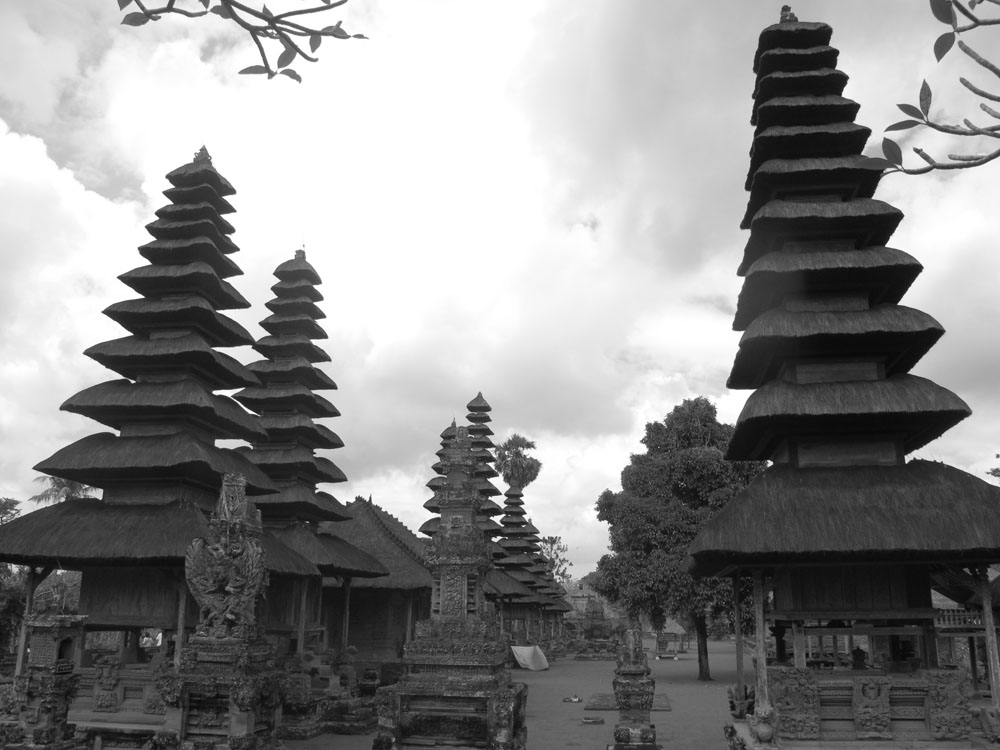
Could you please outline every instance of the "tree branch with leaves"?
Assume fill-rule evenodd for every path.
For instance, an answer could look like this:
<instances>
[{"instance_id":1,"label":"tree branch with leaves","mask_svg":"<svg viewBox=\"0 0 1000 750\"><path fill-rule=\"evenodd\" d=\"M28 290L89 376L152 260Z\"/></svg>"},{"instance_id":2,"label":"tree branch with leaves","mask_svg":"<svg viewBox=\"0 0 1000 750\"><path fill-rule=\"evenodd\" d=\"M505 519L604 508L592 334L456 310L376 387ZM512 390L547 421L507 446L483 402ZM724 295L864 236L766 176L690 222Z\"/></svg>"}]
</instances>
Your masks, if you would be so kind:
<instances>
[{"instance_id":1,"label":"tree branch with leaves","mask_svg":"<svg viewBox=\"0 0 1000 750\"><path fill-rule=\"evenodd\" d=\"M956 46L964 55L997 80L991 84L997 88L991 91L960 76L959 83L981 101L978 109L992 120L985 124L978 124L966 117L959 122L946 122L931 114L932 90L925 79L921 84L917 104L897 104L898 108L909 118L887 126L886 132L901 131L922 126L949 136L1000 141L1000 106L988 102L1000 103L1000 66L974 49L960 35L1000 25L1000 10L995 11L998 15L986 16L976 7L988 4L1000 7L1000 0L930 0L931 11L937 20L950 26L952 30L939 35L933 46L935 57L940 62L949 51ZM974 154L949 153L945 161L935 157L922 148L914 146L913 151L925 164L919 167L904 167L902 149L897 142L886 136L882 144L882 150L889 167L888 171L909 174L924 174L931 171L965 169L980 166L1000 157L1000 142L991 150Z\"/></svg>"},{"instance_id":2,"label":"tree branch with leaves","mask_svg":"<svg viewBox=\"0 0 1000 750\"><path fill-rule=\"evenodd\" d=\"M363 34L351 34L342 28L342 21L321 27L304 23L315 14L326 13L346 4L349 0L323 0L318 4L302 8L273 12L264 4L248 3L237 0L168 0L160 7L151 7L143 0L118 0L120 11L132 7L139 9L125 14L121 23L130 26L141 26L171 14L191 19L199 18L212 14L234 23L249 35L257 50L261 61L261 65L252 65L240 70L240 74L264 74L270 79L280 74L301 83L301 75L290 66L298 59L313 62L317 61L316 53L325 38L346 39L366 39Z\"/></svg>"}]
</instances>

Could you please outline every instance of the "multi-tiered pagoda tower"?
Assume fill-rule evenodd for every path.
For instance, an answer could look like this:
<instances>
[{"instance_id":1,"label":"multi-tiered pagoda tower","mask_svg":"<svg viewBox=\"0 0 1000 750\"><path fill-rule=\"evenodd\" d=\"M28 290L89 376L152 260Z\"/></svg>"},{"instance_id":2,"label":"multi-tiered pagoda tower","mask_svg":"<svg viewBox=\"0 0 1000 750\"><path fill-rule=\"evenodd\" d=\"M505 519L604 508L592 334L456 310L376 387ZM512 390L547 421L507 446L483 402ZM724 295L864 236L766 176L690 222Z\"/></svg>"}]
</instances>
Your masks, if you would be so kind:
<instances>
[{"instance_id":1,"label":"multi-tiered pagoda tower","mask_svg":"<svg viewBox=\"0 0 1000 750\"><path fill-rule=\"evenodd\" d=\"M524 750L526 730L524 725L526 686L512 683L507 665L508 643L501 635L499 619L484 595L484 580L492 565L491 539L477 526L477 516L484 500L497 493L489 480L497 474L492 467L488 424L490 407L480 393L469 405L468 426L453 426L445 430L435 469L446 481L434 487L442 519L427 548L427 563L432 575L431 617L417 624L416 637L404 646L404 674L396 686L381 689L380 731L372 746L377 750L444 744L494 747L500 750Z\"/></svg>"},{"instance_id":2,"label":"multi-tiered pagoda tower","mask_svg":"<svg viewBox=\"0 0 1000 750\"><path fill-rule=\"evenodd\" d=\"M739 419L727 455L732 460L771 460L772 465L708 524L690 548L696 575L754 577L757 626L757 737L764 742L774 730L772 708L783 748L829 740L921 740L936 748L963 741L970 728L961 672L938 670L931 591L947 575L984 581L986 565L1000 558L1000 490L946 464L907 458L971 413L964 402L948 390L910 371L941 335L942 327L929 315L898 303L922 267L909 255L886 245L902 216L896 208L872 198L883 166L860 155L870 131L853 121L859 105L841 96L847 77L836 68L838 51L829 46L831 28L823 23L799 23L786 7L780 23L763 30L754 63L757 79L751 123L756 126L747 181L750 196L743 226L751 231L738 272L745 278L733 326L744 332L729 380L730 387L753 390ZM863 650L852 663L865 670L826 673L813 667L852 665L850 658L806 659L808 635ZM767 625L777 635L790 634L794 653L786 663L765 668ZM764 614L768 585L773 585L773 608ZM779 642L778 658L785 656L785 642Z\"/></svg>"}]
</instances>

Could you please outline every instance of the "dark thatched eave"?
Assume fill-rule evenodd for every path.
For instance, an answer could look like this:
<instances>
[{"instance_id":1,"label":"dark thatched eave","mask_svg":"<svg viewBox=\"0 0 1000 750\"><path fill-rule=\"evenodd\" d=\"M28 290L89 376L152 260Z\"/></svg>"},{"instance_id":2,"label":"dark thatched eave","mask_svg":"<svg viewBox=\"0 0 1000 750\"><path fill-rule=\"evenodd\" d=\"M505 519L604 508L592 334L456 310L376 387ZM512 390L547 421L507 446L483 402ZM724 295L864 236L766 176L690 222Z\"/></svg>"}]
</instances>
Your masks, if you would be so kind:
<instances>
[{"instance_id":1,"label":"dark thatched eave","mask_svg":"<svg viewBox=\"0 0 1000 750\"><path fill-rule=\"evenodd\" d=\"M302 520L319 522L328 521L334 522L349 519L350 515L342 503L331 495L297 482L289 484L275 482L279 489L278 493L256 497L255 501L265 518L294 516Z\"/></svg>"},{"instance_id":2,"label":"dark thatched eave","mask_svg":"<svg viewBox=\"0 0 1000 750\"><path fill-rule=\"evenodd\" d=\"M324 299L322 293L317 289L313 283L307 280L298 279L280 281L271 287L271 291L278 297L298 297L303 296L307 297L314 302L318 302Z\"/></svg>"},{"instance_id":3,"label":"dark thatched eave","mask_svg":"<svg viewBox=\"0 0 1000 750\"><path fill-rule=\"evenodd\" d=\"M310 362L330 362L330 355L319 347L312 343L308 337L300 334L293 335L267 336L260 339L252 346L255 350L268 359L278 359L286 357L301 357Z\"/></svg>"},{"instance_id":4,"label":"dark thatched eave","mask_svg":"<svg viewBox=\"0 0 1000 750\"><path fill-rule=\"evenodd\" d=\"M777 376L784 363L789 359L822 357L846 360L865 357L884 362L886 375L907 373L944 333L943 327L929 315L909 307L894 305L881 305L867 310L826 312L773 309L757 317L748 327L741 339L738 352L727 385L731 389L747 389L756 388Z\"/></svg>"},{"instance_id":5,"label":"dark thatched eave","mask_svg":"<svg viewBox=\"0 0 1000 750\"><path fill-rule=\"evenodd\" d=\"M308 416L301 414L266 414L259 418L260 424L266 432L267 439L272 442L296 442L308 448L315 449L334 449L345 447L342 439L335 433L325 426L317 424Z\"/></svg>"},{"instance_id":6,"label":"dark thatched eave","mask_svg":"<svg viewBox=\"0 0 1000 750\"><path fill-rule=\"evenodd\" d=\"M248 408L262 414L270 412L283 413L294 411L303 413L313 418L337 417L341 414L332 403L305 385L272 383L266 386L247 388L235 394L234 398Z\"/></svg>"},{"instance_id":7,"label":"dark thatched eave","mask_svg":"<svg viewBox=\"0 0 1000 750\"><path fill-rule=\"evenodd\" d=\"M827 95L841 95L849 78L844 72L831 67L793 71L776 71L756 79L755 88L753 93L754 103L751 124L755 122L755 115L760 105L775 97L806 95L818 96Z\"/></svg>"},{"instance_id":8,"label":"dark thatched eave","mask_svg":"<svg viewBox=\"0 0 1000 750\"><path fill-rule=\"evenodd\" d=\"M222 235L234 233L235 229L227 220L222 217L211 201L188 201L176 201L159 209L154 213L157 217L167 223L184 223L188 224L205 221L211 222L214 226L217 233Z\"/></svg>"},{"instance_id":9,"label":"dark thatched eave","mask_svg":"<svg viewBox=\"0 0 1000 750\"><path fill-rule=\"evenodd\" d=\"M820 47L828 44L832 37L832 29L828 24L817 22L786 21L766 27L759 35L758 45L754 58L753 68L754 72L759 74L760 61L764 54L773 50L808 50L815 47Z\"/></svg>"},{"instance_id":10,"label":"dark thatched eave","mask_svg":"<svg viewBox=\"0 0 1000 750\"><path fill-rule=\"evenodd\" d=\"M263 319L260 324L268 333L275 336L290 335L300 335L312 340L327 339L328 335L314 319L306 314L273 314Z\"/></svg>"},{"instance_id":11,"label":"dark thatched eave","mask_svg":"<svg viewBox=\"0 0 1000 750\"><path fill-rule=\"evenodd\" d=\"M235 194L235 190L229 181L216 170L209 159L203 160L197 160L177 168L167 174L166 179L175 187L196 187L202 184L207 184L220 196L227 197Z\"/></svg>"},{"instance_id":12,"label":"dark thatched eave","mask_svg":"<svg viewBox=\"0 0 1000 750\"><path fill-rule=\"evenodd\" d=\"M163 195L167 197L173 204L184 204L209 203L220 214L235 213L235 208L210 185L205 182L188 187L172 187L163 191Z\"/></svg>"},{"instance_id":13,"label":"dark thatched eave","mask_svg":"<svg viewBox=\"0 0 1000 750\"><path fill-rule=\"evenodd\" d=\"M265 307L274 313L280 315L306 315L315 320L326 319L326 314L306 295L291 297L276 297L265 303Z\"/></svg>"},{"instance_id":14,"label":"dark thatched eave","mask_svg":"<svg viewBox=\"0 0 1000 750\"><path fill-rule=\"evenodd\" d=\"M0 527L0 560L10 563L71 569L109 565L158 565L183 566L188 545L195 539L208 537L210 532L206 515L194 506L175 502L161 505L111 505L94 498L73 498L23 515ZM289 575L319 575L318 570L307 560L265 532L262 541L267 569L273 573Z\"/></svg>"},{"instance_id":15,"label":"dark thatched eave","mask_svg":"<svg viewBox=\"0 0 1000 750\"><path fill-rule=\"evenodd\" d=\"M857 198L870 198L874 193L882 174L882 167L873 159L856 153L844 156L794 159L774 158L765 162L753 173L747 207L740 225L741 229L749 229L754 216L769 201L794 192L810 194L821 192L840 195L845 201Z\"/></svg>"},{"instance_id":16,"label":"dark thatched eave","mask_svg":"<svg viewBox=\"0 0 1000 750\"><path fill-rule=\"evenodd\" d=\"M321 278L312 265L303 257L295 257L280 264L274 271L274 276L283 281L303 281L313 285L317 285L322 283Z\"/></svg>"},{"instance_id":17,"label":"dark thatched eave","mask_svg":"<svg viewBox=\"0 0 1000 750\"><path fill-rule=\"evenodd\" d=\"M342 539L327 533L317 534L299 523L281 528L274 528L269 530L282 544L309 560L325 576L376 577L388 575L388 571L377 559Z\"/></svg>"},{"instance_id":18,"label":"dark thatched eave","mask_svg":"<svg viewBox=\"0 0 1000 750\"><path fill-rule=\"evenodd\" d=\"M166 329L188 329L198 332L212 346L230 347L250 345L254 339L244 327L216 311L208 300L194 295L161 299L135 299L112 304L103 311L105 315L133 334L146 334L151 331Z\"/></svg>"},{"instance_id":19,"label":"dark thatched eave","mask_svg":"<svg viewBox=\"0 0 1000 750\"><path fill-rule=\"evenodd\" d=\"M784 437L833 439L838 435L894 435L901 439L906 454L922 447L971 414L968 405L952 392L926 379L911 375L901 375L882 380L795 384L777 380L766 384L749 397L740 416L726 453L728 460L767 460Z\"/></svg>"},{"instance_id":20,"label":"dark thatched eave","mask_svg":"<svg viewBox=\"0 0 1000 750\"><path fill-rule=\"evenodd\" d=\"M120 275L120 280L141 295L149 297L195 293L204 298L217 310L250 308L250 304L232 285L220 278L209 264L202 261L194 261L189 263L176 265L148 265L137 268Z\"/></svg>"},{"instance_id":21,"label":"dark thatched eave","mask_svg":"<svg viewBox=\"0 0 1000 750\"><path fill-rule=\"evenodd\" d=\"M748 272L740 293L733 325L733 330L743 330L758 316L781 303L785 298L804 295L866 290L872 305L898 302L921 271L922 265L907 253L892 248L876 246L858 250L828 250L798 253L774 252L766 254L753 263Z\"/></svg>"},{"instance_id":22,"label":"dark thatched eave","mask_svg":"<svg viewBox=\"0 0 1000 750\"><path fill-rule=\"evenodd\" d=\"M120 437L110 433L99 433L80 439L32 467L36 471L102 488L120 484L132 484L138 482L177 482L218 492L224 473L239 473L245 475L247 495L269 494L278 490L267 475L235 451L214 446L200 440L187 433L145 436Z\"/></svg>"},{"instance_id":23,"label":"dark thatched eave","mask_svg":"<svg viewBox=\"0 0 1000 750\"><path fill-rule=\"evenodd\" d=\"M804 70L811 70L835 67L839 56L839 50L824 44L800 49L779 47L766 50L759 53L755 71L758 78L780 71L790 72Z\"/></svg>"},{"instance_id":24,"label":"dark thatched eave","mask_svg":"<svg viewBox=\"0 0 1000 750\"><path fill-rule=\"evenodd\" d=\"M105 382L85 389L65 401L60 408L64 411L80 414L117 429L135 422L187 422L205 429L219 437L234 438L256 441L267 439L267 433L257 417L247 412L231 399L208 391L200 381L192 378L182 378L175 381L165 381L136 383L124 379Z\"/></svg>"},{"instance_id":25,"label":"dark thatched eave","mask_svg":"<svg viewBox=\"0 0 1000 750\"><path fill-rule=\"evenodd\" d=\"M869 128L852 123L833 123L822 125L792 126L773 126L756 134L751 145L750 165L745 184L747 190L751 189L754 174L761 165L770 160L781 158L787 159L841 157L860 154L872 132Z\"/></svg>"},{"instance_id":26,"label":"dark thatched eave","mask_svg":"<svg viewBox=\"0 0 1000 750\"><path fill-rule=\"evenodd\" d=\"M235 449L242 455L273 478L297 478L312 484L323 482L337 483L346 481L346 475L330 460L313 454L312 450L301 446L288 448L280 447L266 443L256 444L252 449L244 446Z\"/></svg>"},{"instance_id":27,"label":"dark thatched eave","mask_svg":"<svg viewBox=\"0 0 1000 750\"><path fill-rule=\"evenodd\" d=\"M154 240L139 247L139 253L151 263L157 265L181 265L196 262L203 262L210 266L221 279L242 275L242 271L237 264L230 259L209 239L202 236L189 238Z\"/></svg>"},{"instance_id":28,"label":"dark thatched eave","mask_svg":"<svg viewBox=\"0 0 1000 750\"><path fill-rule=\"evenodd\" d=\"M484 590L487 595L492 598L515 599L528 599L534 595L530 589L503 571L494 568L487 571L484 581Z\"/></svg>"},{"instance_id":29,"label":"dark thatched eave","mask_svg":"<svg viewBox=\"0 0 1000 750\"><path fill-rule=\"evenodd\" d=\"M796 469L785 465L772 465L702 528L690 547L692 573L699 576L723 575L736 567L907 561L965 563L1000 562L1000 488L942 463L916 460L900 466Z\"/></svg>"},{"instance_id":30,"label":"dark thatched eave","mask_svg":"<svg viewBox=\"0 0 1000 750\"><path fill-rule=\"evenodd\" d=\"M822 201L813 202L774 200L764 205L751 221L751 234L744 251L744 257L738 270L739 275L745 275L752 263L765 254L781 249L786 242L848 240L858 248L873 245L885 245L903 217L902 212L885 202L867 198L859 198L851 201L828 202Z\"/></svg>"},{"instance_id":31,"label":"dark thatched eave","mask_svg":"<svg viewBox=\"0 0 1000 750\"><path fill-rule=\"evenodd\" d=\"M297 384L311 390L337 390L337 385L330 377L310 363L305 358L298 357L278 360L261 360L248 364L247 368L257 376L263 383L268 384L274 381L280 381L286 383L291 379Z\"/></svg>"},{"instance_id":32,"label":"dark thatched eave","mask_svg":"<svg viewBox=\"0 0 1000 750\"><path fill-rule=\"evenodd\" d=\"M751 121L761 130L774 126L787 125L819 125L837 122L853 122L859 109L857 102L838 95L811 95L777 96L760 103L757 107Z\"/></svg>"},{"instance_id":33,"label":"dark thatched eave","mask_svg":"<svg viewBox=\"0 0 1000 750\"><path fill-rule=\"evenodd\" d=\"M142 336L130 336L100 343L85 349L84 354L110 369L128 378L137 379L150 373L192 372L200 376L213 388L226 389L259 385L257 378L236 359L211 347L199 334L188 333L181 336L149 339Z\"/></svg>"}]
</instances>

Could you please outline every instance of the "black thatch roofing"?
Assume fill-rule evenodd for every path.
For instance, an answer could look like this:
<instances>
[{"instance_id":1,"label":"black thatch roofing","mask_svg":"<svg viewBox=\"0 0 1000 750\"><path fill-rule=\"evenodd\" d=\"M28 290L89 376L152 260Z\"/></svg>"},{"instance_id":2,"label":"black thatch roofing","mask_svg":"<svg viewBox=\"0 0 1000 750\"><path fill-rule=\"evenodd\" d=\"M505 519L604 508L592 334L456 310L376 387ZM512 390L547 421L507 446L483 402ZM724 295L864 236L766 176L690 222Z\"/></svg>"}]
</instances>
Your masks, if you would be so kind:
<instances>
[{"instance_id":1,"label":"black thatch roofing","mask_svg":"<svg viewBox=\"0 0 1000 750\"><path fill-rule=\"evenodd\" d=\"M233 400L210 392L196 379L182 378L178 380L135 383L128 380L108 381L83 390L66 400L60 408L65 411L80 414L120 430L122 425L134 422L167 421L188 422L205 428L221 437L241 438L252 441L266 438L266 433L258 418L248 413Z\"/></svg>"},{"instance_id":2,"label":"black thatch roofing","mask_svg":"<svg viewBox=\"0 0 1000 750\"><path fill-rule=\"evenodd\" d=\"M293 258L280 264L274 271L274 275L281 281L304 281L314 285L322 284L322 280L311 264L305 258L304 251L301 255L297 252Z\"/></svg>"},{"instance_id":3,"label":"black thatch roofing","mask_svg":"<svg viewBox=\"0 0 1000 750\"><path fill-rule=\"evenodd\" d=\"M830 202L826 201L811 202L787 200L771 200L759 210L751 222L751 234L744 251L744 258L738 270L738 275L745 275L752 263L765 254L778 250L788 241L800 242L814 239L826 241L841 239L851 240L858 248L873 245L885 245L903 217L902 212L885 202L868 198L859 198L851 201Z\"/></svg>"},{"instance_id":4,"label":"black thatch roofing","mask_svg":"<svg viewBox=\"0 0 1000 750\"><path fill-rule=\"evenodd\" d=\"M753 70L760 75L759 67L762 56L769 51L776 50L787 51L794 50L798 51L826 45L830 42L832 35L832 28L824 23L812 22L786 21L766 27L760 34L757 49L755 53Z\"/></svg>"},{"instance_id":5,"label":"black thatch roofing","mask_svg":"<svg viewBox=\"0 0 1000 750\"><path fill-rule=\"evenodd\" d=\"M912 308L895 305L880 305L872 309L834 312L796 311L776 308L764 313L752 321L742 337L727 387L733 389L756 388L775 377L788 359L820 356L849 358L869 356L884 362L886 375L907 373L944 333L943 327L931 316Z\"/></svg>"},{"instance_id":6,"label":"black thatch roofing","mask_svg":"<svg viewBox=\"0 0 1000 750\"><path fill-rule=\"evenodd\" d=\"M484 581L484 593L491 598L498 597L512 599L531 599L534 595L532 590L502 570L492 568L487 571Z\"/></svg>"},{"instance_id":7,"label":"black thatch roofing","mask_svg":"<svg viewBox=\"0 0 1000 750\"><path fill-rule=\"evenodd\" d=\"M917 450L972 413L967 404L952 392L926 379L911 375L900 375L881 380L796 384L775 380L761 387L749 397L739 418L726 455L729 460L767 460L783 437L828 436L852 434L898 435L906 453Z\"/></svg>"},{"instance_id":8,"label":"black thatch roofing","mask_svg":"<svg viewBox=\"0 0 1000 750\"><path fill-rule=\"evenodd\" d=\"M189 295L160 299L136 299L113 303L103 313L133 334L147 333L152 330L173 328L178 329L182 328L197 331L211 346L243 346L253 343L253 337L243 326L216 311L209 301L199 296Z\"/></svg>"},{"instance_id":9,"label":"black thatch roofing","mask_svg":"<svg viewBox=\"0 0 1000 750\"><path fill-rule=\"evenodd\" d=\"M306 385L275 383L264 387L256 387L246 388L233 396L236 400L258 413L298 411L313 418L332 417L340 416L340 412L330 401L315 393Z\"/></svg>"},{"instance_id":10,"label":"black thatch roofing","mask_svg":"<svg viewBox=\"0 0 1000 750\"><path fill-rule=\"evenodd\" d=\"M767 469L703 528L688 550L693 559L691 570L697 575L718 575L738 566L917 560L937 562L994 561L1000 559L1000 489L946 464L917 460L902 466L799 469L777 464Z\"/></svg>"},{"instance_id":11,"label":"black thatch roofing","mask_svg":"<svg viewBox=\"0 0 1000 750\"><path fill-rule=\"evenodd\" d=\"M756 124L761 130L778 125L815 125L853 121L859 109L858 103L837 94L817 95L776 96L759 103L755 111Z\"/></svg>"},{"instance_id":12,"label":"black thatch roofing","mask_svg":"<svg viewBox=\"0 0 1000 750\"><path fill-rule=\"evenodd\" d=\"M291 280L284 280L272 285L271 289L278 297L290 297L305 296L315 302L323 301L323 295L309 279L293 279Z\"/></svg>"},{"instance_id":13,"label":"black thatch roofing","mask_svg":"<svg viewBox=\"0 0 1000 750\"><path fill-rule=\"evenodd\" d=\"M185 433L162 435L121 437L108 433L99 433L81 439L63 448L33 467L36 471L102 488L116 484L149 481L179 482L217 491L225 473L239 473L246 476L246 494L257 495L275 492L277 488L264 473L236 451L216 447Z\"/></svg>"},{"instance_id":14,"label":"black thatch roofing","mask_svg":"<svg viewBox=\"0 0 1000 750\"><path fill-rule=\"evenodd\" d=\"M218 233L225 234L230 234L234 232L234 228L227 220L222 217L214 205L209 201L195 201L186 200L178 202L173 202L155 211L155 215L166 222L185 223L193 223L201 221L208 221L213 224Z\"/></svg>"},{"instance_id":15,"label":"black thatch roofing","mask_svg":"<svg viewBox=\"0 0 1000 750\"><path fill-rule=\"evenodd\" d=\"M344 473L330 460L313 454L312 450L302 446L284 447L262 443L250 448L242 446L235 450L269 475L276 478L297 477L311 484L326 482L336 483L346 481Z\"/></svg>"},{"instance_id":16,"label":"black thatch roofing","mask_svg":"<svg viewBox=\"0 0 1000 750\"><path fill-rule=\"evenodd\" d=\"M324 350L317 346L306 336L299 334L293 335L269 336L261 338L253 345L254 349L264 356L270 359L277 359L287 357L301 357L310 362L330 362L330 357Z\"/></svg>"},{"instance_id":17,"label":"black thatch roofing","mask_svg":"<svg viewBox=\"0 0 1000 750\"><path fill-rule=\"evenodd\" d=\"M180 336L148 339L142 336L130 336L99 343L85 350L84 354L119 374L133 379L149 373L192 372L197 374L213 387L226 389L260 384L257 378L235 358L214 349L198 334L187 333Z\"/></svg>"},{"instance_id":18,"label":"black thatch roofing","mask_svg":"<svg viewBox=\"0 0 1000 750\"><path fill-rule=\"evenodd\" d=\"M172 187L162 192L172 203L198 203L205 202L211 204L219 214L226 214L235 212L235 208L210 185L206 183L202 183L189 187Z\"/></svg>"},{"instance_id":19,"label":"black thatch roofing","mask_svg":"<svg viewBox=\"0 0 1000 750\"><path fill-rule=\"evenodd\" d=\"M833 67L823 68L794 71L777 71L757 78L753 95L754 101L751 124L755 124L756 111L760 104L778 96L819 95L842 95L849 76Z\"/></svg>"},{"instance_id":20,"label":"black thatch roofing","mask_svg":"<svg viewBox=\"0 0 1000 750\"><path fill-rule=\"evenodd\" d=\"M194 187L204 184L211 186L219 195L224 197L236 194L235 190L228 180L215 169L206 150L203 146L191 162L173 170L166 175L166 179L175 187Z\"/></svg>"},{"instance_id":21,"label":"black thatch roofing","mask_svg":"<svg viewBox=\"0 0 1000 750\"><path fill-rule=\"evenodd\" d=\"M766 161L753 173L747 207L740 226L743 230L750 227L752 219L764 204L773 199L797 192L814 192L821 189L828 194L838 193L846 200L861 197L870 198L875 192L883 168L873 159L857 154L843 156L813 158L785 159L776 158Z\"/></svg>"},{"instance_id":22,"label":"black thatch roofing","mask_svg":"<svg viewBox=\"0 0 1000 750\"><path fill-rule=\"evenodd\" d=\"M352 544L377 558L389 570L389 575L379 578L355 580L352 585L359 588L376 588L408 590L430 588L432 583L431 573L423 564L423 543L397 519L370 501L357 500L347 505L347 510L354 516L351 520L329 525L324 524L322 528L350 540Z\"/></svg>"},{"instance_id":23,"label":"black thatch roofing","mask_svg":"<svg viewBox=\"0 0 1000 750\"><path fill-rule=\"evenodd\" d=\"M252 372L264 383L269 383L273 381L286 382L292 380L304 387L313 390L337 389L336 383L323 372L301 357L296 357L277 360L260 360L246 366Z\"/></svg>"},{"instance_id":24,"label":"black thatch roofing","mask_svg":"<svg viewBox=\"0 0 1000 750\"><path fill-rule=\"evenodd\" d=\"M255 503L261 510L265 518L272 518L282 516L291 516L310 521L339 521L351 518L343 504L330 494L320 491L297 482L285 483L279 481L275 483L279 489L278 493L255 497Z\"/></svg>"},{"instance_id":25,"label":"black thatch roofing","mask_svg":"<svg viewBox=\"0 0 1000 750\"><path fill-rule=\"evenodd\" d=\"M23 515L0 527L0 560L17 564L44 565L67 569L105 565L182 565L188 545L194 539L208 537L209 529L205 514L194 506L177 503L161 505L111 505L94 498L75 498ZM318 575L318 570L300 555L266 533L262 540L267 568L275 574Z\"/></svg>"},{"instance_id":26,"label":"black thatch roofing","mask_svg":"<svg viewBox=\"0 0 1000 750\"><path fill-rule=\"evenodd\" d=\"M315 423L312 419L305 415L299 414L265 414L259 418L260 425L267 431L267 437L274 442L286 442L295 441L304 446L314 449L336 449L345 445L338 435L326 427Z\"/></svg>"},{"instance_id":27,"label":"black thatch roofing","mask_svg":"<svg viewBox=\"0 0 1000 750\"><path fill-rule=\"evenodd\" d=\"M118 278L141 295L154 297L164 295L184 294L195 292L204 297L216 310L249 308L250 304L231 284L219 278L212 266L202 261L194 261L189 263L176 265L149 265L140 267L120 275Z\"/></svg>"},{"instance_id":28,"label":"black thatch roofing","mask_svg":"<svg viewBox=\"0 0 1000 750\"><path fill-rule=\"evenodd\" d=\"M773 159L841 157L860 154L871 133L870 129L853 123L833 123L822 125L790 126L772 126L755 135L751 148L750 166L745 184L746 190L751 188L754 174L762 164Z\"/></svg>"},{"instance_id":29,"label":"black thatch roofing","mask_svg":"<svg viewBox=\"0 0 1000 750\"><path fill-rule=\"evenodd\" d=\"M760 53L755 71L759 78L777 71L796 71L835 67L839 56L839 51L835 48L825 45L816 46L802 49L782 48L769 49Z\"/></svg>"},{"instance_id":30,"label":"black thatch roofing","mask_svg":"<svg viewBox=\"0 0 1000 750\"><path fill-rule=\"evenodd\" d=\"M326 315L308 296L302 295L303 296L285 297L276 297L266 302L264 306L276 314L287 315L303 314L307 315L314 320L324 319Z\"/></svg>"},{"instance_id":31,"label":"black thatch roofing","mask_svg":"<svg viewBox=\"0 0 1000 750\"><path fill-rule=\"evenodd\" d=\"M787 297L815 293L830 293L866 290L871 304L897 303L923 268L910 254L892 248L875 246L859 250L832 250L796 253L776 252L766 254L752 264L747 274L739 298L733 324L734 330L744 330L754 318L779 304Z\"/></svg>"},{"instance_id":32,"label":"black thatch roofing","mask_svg":"<svg viewBox=\"0 0 1000 750\"><path fill-rule=\"evenodd\" d=\"M325 576L377 577L388 575L388 571L377 559L339 537L327 532L317 534L299 523L280 528L275 528L268 530L283 544L309 560Z\"/></svg>"},{"instance_id":33,"label":"black thatch roofing","mask_svg":"<svg viewBox=\"0 0 1000 750\"><path fill-rule=\"evenodd\" d=\"M228 278L233 276L242 275L242 270L230 259L208 238L200 236L190 238L170 239L157 239L139 247L139 253L151 263L158 265L177 265L195 262L203 262L210 266L220 278Z\"/></svg>"},{"instance_id":34,"label":"black thatch roofing","mask_svg":"<svg viewBox=\"0 0 1000 750\"><path fill-rule=\"evenodd\" d=\"M316 322L312 317L305 313L289 314L273 314L263 319L260 324L267 332L275 336L300 334L310 339L324 339L328 338L327 334Z\"/></svg>"}]
</instances>

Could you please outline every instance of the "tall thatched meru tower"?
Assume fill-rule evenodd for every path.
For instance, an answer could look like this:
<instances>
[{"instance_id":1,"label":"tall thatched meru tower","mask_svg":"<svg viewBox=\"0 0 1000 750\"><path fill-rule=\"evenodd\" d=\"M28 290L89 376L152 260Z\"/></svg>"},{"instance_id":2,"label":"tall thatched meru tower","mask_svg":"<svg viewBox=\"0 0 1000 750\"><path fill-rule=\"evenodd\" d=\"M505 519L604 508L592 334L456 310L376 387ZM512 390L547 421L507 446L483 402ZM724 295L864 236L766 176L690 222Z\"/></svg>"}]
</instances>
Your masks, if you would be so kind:
<instances>
[{"instance_id":1,"label":"tall thatched meru tower","mask_svg":"<svg viewBox=\"0 0 1000 750\"><path fill-rule=\"evenodd\" d=\"M984 615L991 616L984 567L1000 558L1000 490L946 464L906 458L971 413L964 402L948 390L910 371L944 332L930 315L898 303L922 268L908 253L886 246L902 215L896 208L873 198L882 166L860 155L870 131L854 122L858 104L841 96L848 77L839 70L828 24L799 22L786 7L779 23L763 30L753 65L757 76L751 122L755 127L748 178L749 204L742 226L751 231L737 272L744 277L733 328L744 331L729 380L729 387L753 390L737 423L727 457L733 460L770 460L772 465L708 524L690 547L695 575L753 577L757 627L757 739L767 742L775 731L782 747L806 747L819 741L922 740L940 748L965 741L971 724L962 671L938 669L932 591L960 579L986 593ZM807 655L807 637L833 646L832 655ZM986 629L997 674L995 638L991 624ZM774 655L768 658L767 628L776 638ZM836 655L854 648L854 659ZM764 612L770 588L772 607Z\"/></svg>"}]
</instances>

